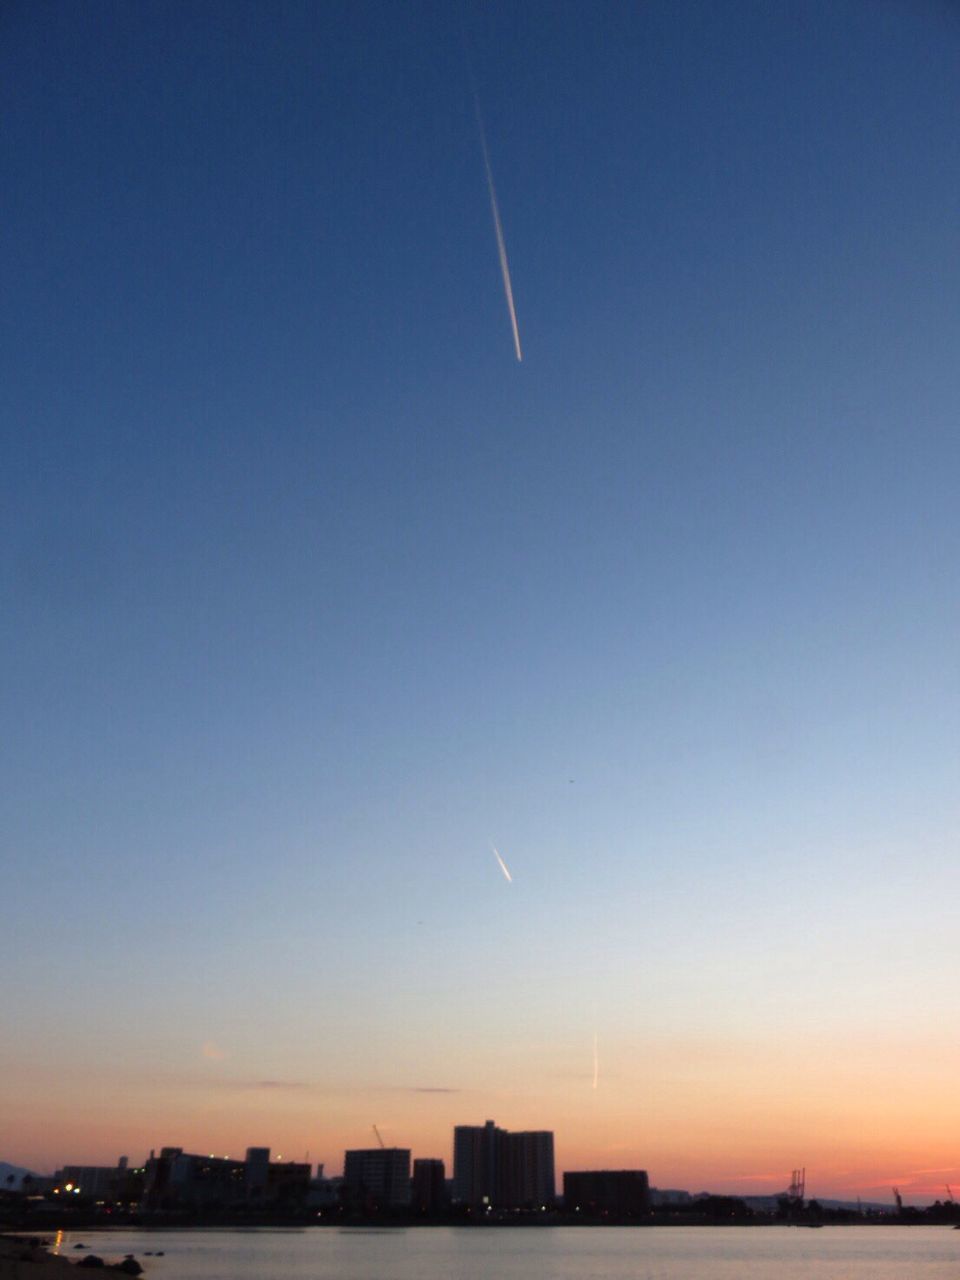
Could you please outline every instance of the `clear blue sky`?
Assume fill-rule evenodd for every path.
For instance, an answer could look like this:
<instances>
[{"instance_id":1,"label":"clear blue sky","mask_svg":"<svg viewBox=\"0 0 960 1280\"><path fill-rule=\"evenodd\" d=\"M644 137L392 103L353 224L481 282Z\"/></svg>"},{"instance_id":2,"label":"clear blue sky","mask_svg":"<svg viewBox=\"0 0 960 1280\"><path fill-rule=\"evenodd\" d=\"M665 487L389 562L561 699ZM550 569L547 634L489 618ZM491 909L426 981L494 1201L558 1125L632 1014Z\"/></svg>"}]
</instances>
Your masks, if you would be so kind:
<instances>
[{"instance_id":1,"label":"clear blue sky","mask_svg":"<svg viewBox=\"0 0 960 1280\"><path fill-rule=\"evenodd\" d=\"M514 361L457 8L444 3L100 3L6 4L0 23L3 262L0 477L3 875L1 1097L20 1125L2 1157L49 1164L175 1141L207 1147L200 1118L170 1132L177 1096L271 1080L323 1093L309 1146L321 1152L327 1120L362 1146L370 1104L341 1102L351 1089L453 1088L408 1126L428 1144L456 1118L562 1123L581 1162L613 1159L618 1115L650 1095L650 1053L673 1081L690 1038L715 1046L704 1069L719 1098L753 1052L807 1034L834 1061L840 1034L906 1045L960 1015L953 963L958 772L960 16L950 3L466 3L463 13L503 217L525 359ZM614 1095L589 1127L576 1110L598 1024ZM650 1163L654 1182L690 1172L640 1117L624 1159ZM49 1118L61 1038L89 1106L82 1119ZM107 1142L94 1082L108 1080L127 1108ZM130 1093L148 1076L170 1090L169 1110L154 1120ZM259 1130L236 1137L276 1142L288 1122L265 1092ZM488 848L493 839L515 875L507 886ZM790 1133L782 1168L803 1162ZM684 1108L667 1090L662 1124Z\"/></svg>"}]
</instances>

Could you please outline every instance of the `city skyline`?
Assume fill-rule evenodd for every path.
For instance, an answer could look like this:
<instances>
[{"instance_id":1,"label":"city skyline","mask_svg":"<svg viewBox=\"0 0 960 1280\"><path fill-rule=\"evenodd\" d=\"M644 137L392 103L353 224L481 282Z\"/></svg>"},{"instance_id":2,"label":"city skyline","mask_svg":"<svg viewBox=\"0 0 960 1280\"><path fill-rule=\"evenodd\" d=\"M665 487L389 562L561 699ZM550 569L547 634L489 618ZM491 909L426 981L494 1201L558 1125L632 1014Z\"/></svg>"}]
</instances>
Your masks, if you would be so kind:
<instances>
[{"instance_id":1,"label":"city skyline","mask_svg":"<svg viewBox=\"0 0 960 1280\"><path fill-rule=\"evenodd\" d=\"M646 1168L657 1185L766 1192L801 1164L823 1197L932 1199L960 1176L955 1138L957 803L960 756L960 408L956 212L960 204L960 10L942 3L464 0L463 17L441 0L141 0L7 5L0 48L4 228L0 360L0 1159L39 1170L145 1152L159 1140L237 1153L253 1141L334 1166L380 1127L385 1143L448 1159L449 1134L464 1119L557 1134L556 1171Z\"/></svg>"},{"instance_id":2,"label":"city skyline","mask_svg":"<svg viewBox=\"0 0 960 1280\"><path fill-rule=\"evenodd\" d=\"M548 1139L554 1194L558 1193L568 1174L592 1178L602 1171L622 1173L629 1168L647 1180L647 1168L634 1163L554 1163L554 1132L521 1130L509 1133L488 1120L482 1125L455 1124L446 1148L429 1151L386 1144L379 1126L370 1126L380 1146L346 1146L338 1158L318 1158L306 1149L298 1159L294 1144L286 1144L287 1155L270 1147L245 1146L245 1156L226 1151L208 1152L208 1143L152 1145L141 1164L149 1165L158 1154L195 1150L196 1154L188 1157L238 1163L260 1160L264 1165L272 1161L292 1168L316 1170L316 1177L351 1183L347 1171L348 1158L405 1156L411 1187L417 1166L439 1166L446 1169L454 1202L479 1205L487 1198L501 1203L502 1197L486 1183L468 1188L462 1166L458 1176L458 1134L495 1135L517 1139ZM920 1170L859 1190L851 1183L840 1196L814 1190L811 1199L886 1204L896 1195L906 1205L924 1205L953 1195L948 1179L956 1170L945 1168ZM792 1194L787 1184L796 1179L797 1169L745 1176L721 1177L714 1185L706 1176L682 1186L675 1180L660 1177L659 1184L649 1183L650 1191L679 1191L689 1195L714 1194L764 1198ZM104 1173L112 1169L137 1171L125 1154L112 1161L89 1161L58 1158L47 1170L31 1169L47 1179L56 1169ZM919 1174L928 1180L921 1184L914 1180ZM818 1170L810 1169L810 1175L815 1182Z\"/></svg>"},{"instance_id":3,"label":"city skyline","mask_svg":"<svg viewBox=\"0 0 960 1280\"><path fill-rule=\"evenodd\" d=\"M153 1148L140 1166L124 1155L106 1166L59 1163L57 1170L38 1175L1 1162L7 1189L23 1192L33 1178L32 1189L47 1196L65 1194L64 1208L69 1210L74 1194L107 1206L116 1198L129 1205L131 1198L151 1213L184 1207L225 1209L236 1194L241 1201L267 1208L295 1186L302 1197L313 1187L322 1197L314 1205L341 1207L362 1213L396 1209L423 1211L458 1209L482 1214L495 1210L541 1212L563 1202L567 1212L599 1199L610 1212L630 1217L659 1205L691 1205L698 1197L715 1198L716 1192L652 1186L646 1169L569 1170L556 1174L553 1131L505 1131L488 1119L483 1125L457 1125L454 1129L450 1164L443 1157L416 1155L410 1148L388 1147L375 1126L378 1146L345 1149L340 1174L327 1169L324 1161L314 1163L306 1151L303 1161L292 1160L268 1147L247 1147L243 1157L167 1145ZM789 1185L770 1195L740 1194L746 1200L785 1200L801 1208L807 1203L806 1168L791 1170ZM898 1212L906 1201L897 1187L892 1189ZM857 1196L858 1205L888 1208ZM952 1189L947 1184L947 1204L954 1205Z\"/></svg>"}]
</instances>

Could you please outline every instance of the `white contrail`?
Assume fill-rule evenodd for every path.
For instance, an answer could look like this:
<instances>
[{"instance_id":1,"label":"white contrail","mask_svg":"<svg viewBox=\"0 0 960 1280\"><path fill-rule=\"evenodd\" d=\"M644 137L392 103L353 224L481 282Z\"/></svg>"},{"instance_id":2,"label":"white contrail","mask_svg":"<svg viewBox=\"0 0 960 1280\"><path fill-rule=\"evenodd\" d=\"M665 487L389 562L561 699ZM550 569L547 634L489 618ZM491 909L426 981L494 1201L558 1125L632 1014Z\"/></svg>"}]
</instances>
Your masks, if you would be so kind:
<instances>
[{"instance_id":1,"label":"white contrail","mask_svg":"<svg viewBox=\"0 0 960 1280\"><path fill-rule=\"evenodd\" d=\"M498 863L503 874L508 882L512 883L512 876L503 859L495 846L491 843L490 847Z\"/></svg>"},{"instance_id":2,"label":"white contrail","mask_svg":"<svg viewBox=\"0 0 960 1280\"><path fill-rule=\"evenodd\" d=\"M593 1045L593 1077L592 1087L595 1091L598 1087L599 1073L598 1035L595 1031Z\"/></svg>"},{"instance_id":3,"label":"white contrail","mask_svg":"<svg viewBox=\"0 0 960 1280\"><path fill-rule=\"evenodd\" d=\"M500 216L483 120L480 108L479 97L474 84L473 89L474 105L497 243L499 259L507 305L511 324L516 357L519 363L523 360L518 324L503 230Z\"/></svg>"}]
</instances>

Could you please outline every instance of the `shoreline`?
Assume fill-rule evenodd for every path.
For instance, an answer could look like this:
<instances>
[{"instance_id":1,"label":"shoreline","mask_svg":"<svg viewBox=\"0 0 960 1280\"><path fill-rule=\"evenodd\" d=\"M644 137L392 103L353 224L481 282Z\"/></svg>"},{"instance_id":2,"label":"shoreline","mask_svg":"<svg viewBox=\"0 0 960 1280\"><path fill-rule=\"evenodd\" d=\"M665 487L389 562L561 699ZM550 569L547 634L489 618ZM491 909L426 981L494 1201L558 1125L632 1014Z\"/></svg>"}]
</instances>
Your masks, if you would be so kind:
<instances>
[{"instance_id":1,"label":"shoreline","mask_svg":"<svg viewBox=\"0 0 960 1280\"><path fill-rule=\"evenodd\" d=\"M0 1233L0 1280L28 1280L28 1276L40 1280L66 1280L69 1271L74 1265L70 1260L49 1253L49 1243L40 1236L31 1234L20 1237Z\"/></svg>"},{"instance_id":2,"label":"shoreline","mask_svg":"<svg viewBox=\"0 0 960 1280\"><path fill-rule=\"evenodd\" d=\"M248 1220L227 1221L78 1223L51 1224L41 1231L10 1226L0 1227L0 1262L6 1257L5 1246L11 1251L31 1245L38 1250L48 1250L51 1242L45 1238L58 1233L105 1237L127 1233L171 1233L184 1232L261 1233L302 1232L321 1230L393 1232L411 1230L459 1229L476 1230L518 1229L525 1230L571 1229L576 1230L634 1230L723 1228L811 1230L827 1228L934 1227L960 1231L960 1225L950 1222L923 1222L874 1219L820 1223L741 1219L673 1218L642 1221L631 1220L611 1221L584 1220L576 1221L464 1221L381 1219L273 1221L252 1222ZM51 1260L73 1266L81 1260L48 1253ZM0 1270L0 1280L6 1280L5 1274ZM108 1268L119 1264L107 1263Z\"/></svg>"},{"instance_id":3,"label":"shoreline","mask_svg":"<svg viewBox=\"0 0 960 1280\"><path fill-rule=\"evenodd\" d=\"M0 1280L66 1280L71 1274L75 1276L77 1267L86 1259L99 1256L90 1251L83 1252L81 1256L70 1258L50 1252L51 1243L44 1233L29 1232L22 1234L0 1232ZM83 1270L99 1270L134 1276L139 1275L144 1268L130 1254L120 1261L102 1259L98 1262L87 1262Z\"/></svg>"}]
</instances>

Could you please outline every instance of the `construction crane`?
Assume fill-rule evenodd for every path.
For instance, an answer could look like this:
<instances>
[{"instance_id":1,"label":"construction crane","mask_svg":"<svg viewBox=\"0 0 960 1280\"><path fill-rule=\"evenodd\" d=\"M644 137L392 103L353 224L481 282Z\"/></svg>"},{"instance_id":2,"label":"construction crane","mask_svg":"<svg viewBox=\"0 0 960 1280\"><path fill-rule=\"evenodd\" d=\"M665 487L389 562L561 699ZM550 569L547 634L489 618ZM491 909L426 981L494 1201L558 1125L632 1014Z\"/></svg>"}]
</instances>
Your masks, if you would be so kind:
<instances>
[{"instance_id":1,"label":"construction crane","mask_svg":"<svg viewBox=\"0 0 960 1280\"><path fill-rule=\"evenodd\" d=\"M376 1124L373 1124L372 1127L378 1141L380 1149L386 1149L382 1138Z\"/></svg>"},{"instance_id":2,"label":"construction crane","mask_svg":"<svg viewBox=\"0 0 960 1280\"><path fill-rule=\"evenodd\" d=\"M902 1198L898 1188L894 1186L893 1190L898 1214L902 1214L903 1208Z\"/></svg>"},{"instance_id":3,"label":"construction crane","mask_svg":"<svg viewBox=\"0 0 960 1280\"><path fill-rule=\"evenodd\" d=\"M805 1193L805 1169L793 1169L791 1177L791 1182L787 1192L788 1197L794 1201L803 1201Z\"/></svg>"},{"instance_id":4,"label":"construction crane","mask_svg":"<svg viewBox=\"0 0 960 1280\"><path fill-rule=\"evenodd\" d=\"M947 1193L947 1203L952 1204L954 1200L953 1193L951 1188L949 1184L945 1184Z\"/></svg>"}]
</instances>

